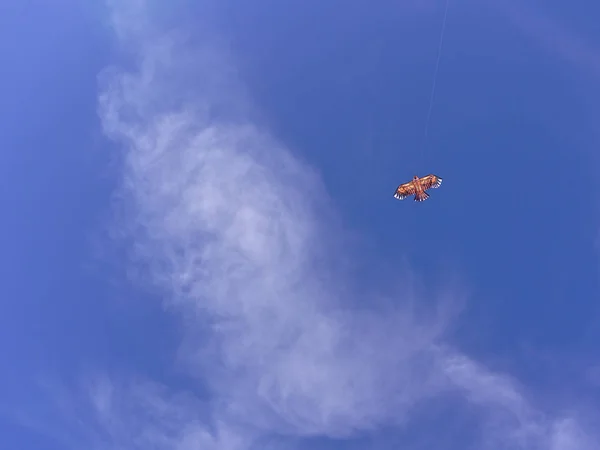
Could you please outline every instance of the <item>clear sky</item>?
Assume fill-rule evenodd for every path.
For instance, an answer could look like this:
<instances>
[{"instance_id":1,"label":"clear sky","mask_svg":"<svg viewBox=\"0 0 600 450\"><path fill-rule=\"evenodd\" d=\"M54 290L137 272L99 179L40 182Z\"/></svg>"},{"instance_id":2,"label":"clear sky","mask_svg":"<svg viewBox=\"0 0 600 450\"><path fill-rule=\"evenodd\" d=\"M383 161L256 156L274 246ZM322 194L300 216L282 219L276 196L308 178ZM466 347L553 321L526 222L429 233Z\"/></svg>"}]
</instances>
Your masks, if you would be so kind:
<instances>
[{"instance_id":1,"label":"clear sky","mask_svg":"<svg viewBox=\"0 0 600 450\"><path fill-rule=\"evenodd\" d=\"M444 0L362 1L116 1L87 5L74 0L54 2L8 0L0 9L2 190L2 299L0 314L0 439L3 448L41 450L397 450L595 450L600 448L600 316L598 305L599 162L600 5L581 1L451 0L427 141L424 130L444 8ZM426 203L392 198L396 185L430 172L445 180Z\"/></svg>"}]
</instances>

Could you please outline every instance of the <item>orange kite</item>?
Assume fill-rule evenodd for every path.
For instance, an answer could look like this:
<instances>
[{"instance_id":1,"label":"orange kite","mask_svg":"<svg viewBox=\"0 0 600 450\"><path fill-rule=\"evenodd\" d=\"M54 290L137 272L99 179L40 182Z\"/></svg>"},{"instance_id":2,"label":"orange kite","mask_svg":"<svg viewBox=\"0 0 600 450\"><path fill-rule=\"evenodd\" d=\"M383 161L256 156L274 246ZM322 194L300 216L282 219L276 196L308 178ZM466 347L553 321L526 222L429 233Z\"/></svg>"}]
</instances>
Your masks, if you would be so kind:
<instances>
[{"instance_id":1,"label":"orange kite","mask_svg":"<svg viewBox=\"0 0 600 450\"><path fill-rule=\"evenodd\" d=\"M412 181L399 185L395 192L394 197L397 199L402 200L414 194L414 200L420 202L425 200L430 197L425 191L432 188L438 188L442 182L441 178L432 174L426 176L421 178L417 176L413 177Z\"/></svg>"}]
</instances>

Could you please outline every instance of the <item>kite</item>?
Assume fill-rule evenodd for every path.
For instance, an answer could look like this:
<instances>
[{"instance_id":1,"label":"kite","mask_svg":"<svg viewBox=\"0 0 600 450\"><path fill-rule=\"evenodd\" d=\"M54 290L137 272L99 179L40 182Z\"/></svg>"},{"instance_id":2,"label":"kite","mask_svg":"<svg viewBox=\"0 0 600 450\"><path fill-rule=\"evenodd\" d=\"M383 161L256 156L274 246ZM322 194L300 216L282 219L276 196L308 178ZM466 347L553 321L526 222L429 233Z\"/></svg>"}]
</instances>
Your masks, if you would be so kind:
<instances>
[{"instance_id":1,"label":"kite","mask_svg":"<svg viewBox=\"0 0 600 450\"><path fill-rule=\"evenodd\" d=\"M394 193L394 197L397 199L402 200L414 194L414 200L420 202L425 200L430 197L425 191L432 188L438 188L442 182L441 178L432 174L426 176L421 178L417 176L413 177L412 181L399 185Z\"/></svg>"}]
</instances>

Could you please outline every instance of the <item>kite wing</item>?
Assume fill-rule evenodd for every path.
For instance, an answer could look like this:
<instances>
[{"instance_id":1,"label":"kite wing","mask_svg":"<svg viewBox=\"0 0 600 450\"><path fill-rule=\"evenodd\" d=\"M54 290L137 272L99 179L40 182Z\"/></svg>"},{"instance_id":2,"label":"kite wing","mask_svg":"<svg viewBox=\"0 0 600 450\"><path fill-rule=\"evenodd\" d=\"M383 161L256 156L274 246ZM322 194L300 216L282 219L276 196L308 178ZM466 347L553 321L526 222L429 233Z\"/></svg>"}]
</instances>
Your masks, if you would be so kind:
<instances>
[{"instance_id":1,"label":"kite wing","mask_svg":"<svg viewBox=\"0 0 600 450\"><path fill-rule=\"evenodd\" d=\"M412 195L416 195L416 191L412 181L411 182L405 183L398 186L395 192L394 197L397 199L402 200Z\"/></svg>"},{"instance_id":2,"label":"kite wing","mask_svg":"<svg viewBox=\"0 0 600 450\"><path fill-rule=\"evenodd\" d=\"M419 181L424 190L427 190L433 188L437 188L441 185L442 181L442 179L435 175L431 174L419 179Z\"/></svg>"}]
</instances>

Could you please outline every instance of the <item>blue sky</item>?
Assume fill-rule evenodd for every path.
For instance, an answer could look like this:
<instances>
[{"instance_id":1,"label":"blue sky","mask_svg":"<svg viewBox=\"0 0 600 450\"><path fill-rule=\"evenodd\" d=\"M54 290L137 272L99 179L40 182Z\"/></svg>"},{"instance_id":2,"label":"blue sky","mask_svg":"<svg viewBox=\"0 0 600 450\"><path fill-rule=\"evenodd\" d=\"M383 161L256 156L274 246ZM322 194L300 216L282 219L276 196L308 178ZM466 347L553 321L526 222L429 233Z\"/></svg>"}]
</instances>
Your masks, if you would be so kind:
<instances>
[{"instance_id":1,"label":"blue sky","mask_svg":"<svg viewBox=\"0 0 600 450\"><path fill-rule=\"evenodd\" d=\"M38 450L103 449L249 450L362 449L592 450L599 447L600 323L598 299L598 94L600 40L592 7L582 2L451 2L428 140L422 143L444 4L442 0L363 2L161 2L128 0L91 6L68 0L54 4L8 1L0 17L4 60L1 140L2 196L6 212L2 230L4 300L1 313L0 436L6 447ZM396 185L431 172L445 180L424 204L392 198Z\"/></svg>"}]
</instances>

